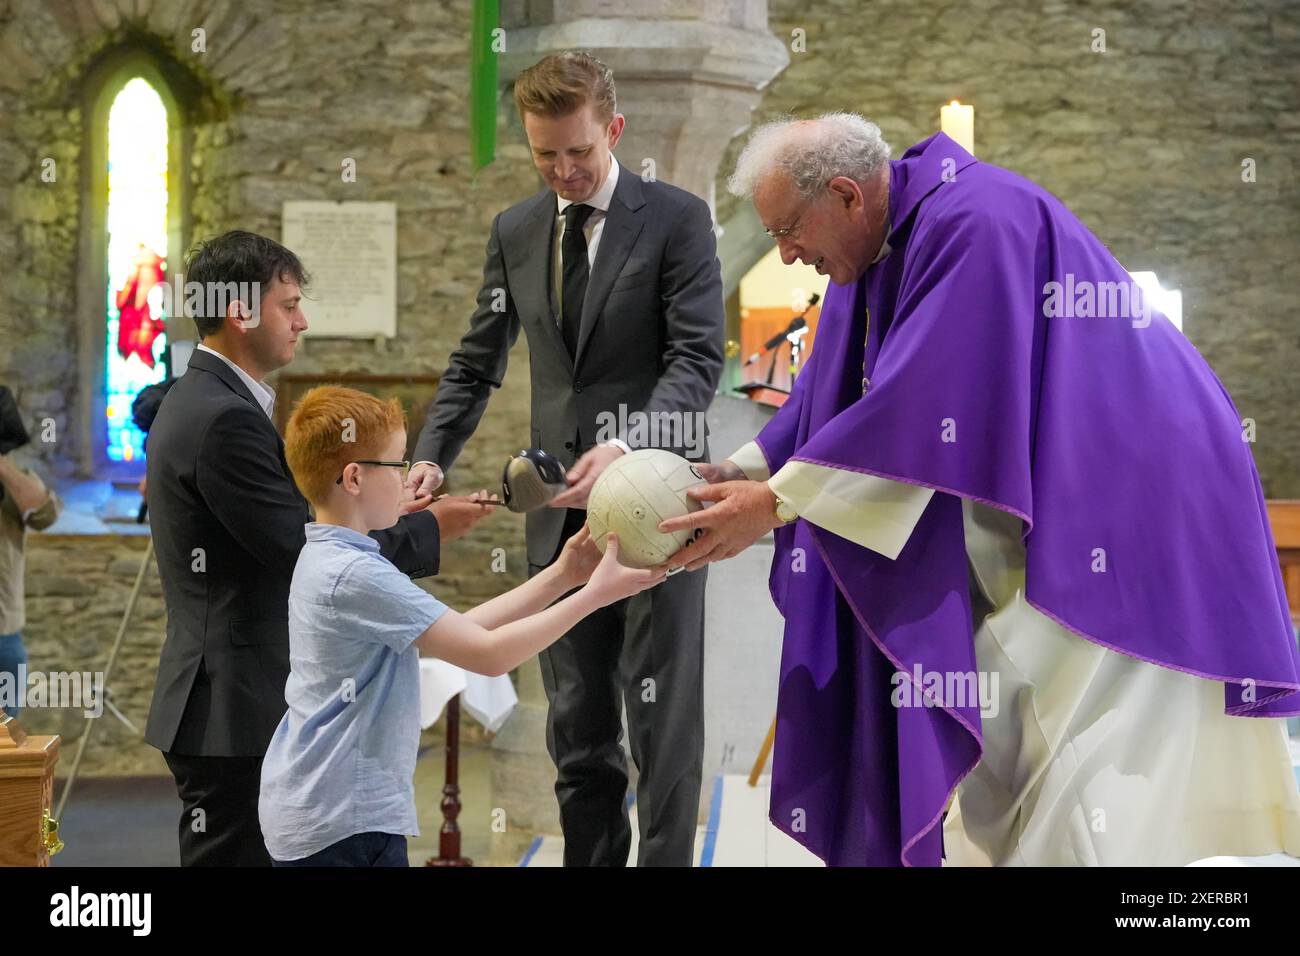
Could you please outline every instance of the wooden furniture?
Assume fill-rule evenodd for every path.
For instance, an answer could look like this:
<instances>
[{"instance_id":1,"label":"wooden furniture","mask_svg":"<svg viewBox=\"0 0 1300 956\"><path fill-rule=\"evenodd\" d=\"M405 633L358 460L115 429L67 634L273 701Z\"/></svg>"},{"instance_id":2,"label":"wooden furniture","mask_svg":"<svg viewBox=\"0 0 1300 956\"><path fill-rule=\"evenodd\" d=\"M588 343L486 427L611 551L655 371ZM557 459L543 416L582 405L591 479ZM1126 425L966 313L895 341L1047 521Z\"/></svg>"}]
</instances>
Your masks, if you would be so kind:
<instances>
[{"instance_id":1,"label":"wooden furniture","mask_svg":"<svg viewBox=\"0 0 1300 956\"><path fill-rule=\"evenodd\" d=\"M339 385L363 391L383 400L393 397L398 398L407 415L408 439L406 454L412 453L440 379L439 374L386 375L346 372L325 372L318 375L280 373L272 383L276 391L274 423L283 437L295 401L311 388L320 385Z\"/></svg>"},{"instance_id":2,"label":"wooden furniture","mask_svg":"<svg viewBox=\"0 0 1300 956\"><path fill-rule=\"evenodd\" d=\"M28 736L14 720L0 710L0 866L48 866L50 857L64 847L58 837L57 822L51 818L54 767L58 759L60 738L56 736Z\"/></svg>"},{"instance_id":3,"label":"wooden furniture","mask_svg":"<svg viewBox=\"0 0 1300 956\"><path fill-rule=\"evenodd\" d=\"M459 782L458 778L460 695L456 695L448 702L445 713L446 723L446 769L442 800L440 805L444 820L440 830L439 843L439 855L428 859L425 865L429 867L468 867L473 865L472 860L461 855L461 834L457 820L461 809Z\"/></svg>"},{"instance_id":4,"label":"wooden furniture","mask_svg":"<svg viewBox=\"0 0 1300 956\"><path fill-rule=\"evenodd\" d=\"M1300 500L1274 500L1266 503L1293 623L1300 625Z\"/></svg>"},{"instance_id":5,"label":"wooden furniture","mask_svg":"<svg viewBox=\"0 0 1300 956\"><path fill-rule=\"evenodd\" d=\"M773 746L777 724L777 717L775 714L748 778L748 786L753 787L757 786L760 778L765 769Z\"/></svg>"},{"instance_id":6,"label":"wooden furniture","mask_svg":"<svg viewBox=\"0 0 1300 956\"><path fill-rule=\"evenodd\" d=\"M778 408L784 405L789 397L789 392L760 382L750 382L740 386L736 390L746 395L749 400L759 404L764 404Z\"/></svg>"}]
</instances>

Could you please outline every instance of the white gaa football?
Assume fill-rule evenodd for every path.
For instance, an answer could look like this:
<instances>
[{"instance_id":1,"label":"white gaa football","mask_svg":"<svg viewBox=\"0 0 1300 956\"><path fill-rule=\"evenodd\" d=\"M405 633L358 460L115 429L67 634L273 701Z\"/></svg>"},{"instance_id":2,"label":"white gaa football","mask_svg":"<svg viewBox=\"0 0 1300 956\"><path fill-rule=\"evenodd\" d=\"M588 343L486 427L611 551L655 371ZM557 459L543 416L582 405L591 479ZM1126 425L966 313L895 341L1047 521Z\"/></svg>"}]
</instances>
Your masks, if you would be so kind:
<instances>
[{"instance_id":1,"label":"white gaa football","mask_svg":"<svg viewBox=\"0 0 1300 956\"><path fill-rule=\"evenodd\" d=\"M705 479L689 461L671 452L658 449L643 449L624 454L602 473L589 494L587 524L599 548L604 551L606 534L613 531L619 538L619 562L629 567L643 568L660 564L692 540L696 533L689 530L667 533L657 531L659 522L699 510L704 506L685 495L688 488L705 483Z\"/></svg>"}]
</instances>

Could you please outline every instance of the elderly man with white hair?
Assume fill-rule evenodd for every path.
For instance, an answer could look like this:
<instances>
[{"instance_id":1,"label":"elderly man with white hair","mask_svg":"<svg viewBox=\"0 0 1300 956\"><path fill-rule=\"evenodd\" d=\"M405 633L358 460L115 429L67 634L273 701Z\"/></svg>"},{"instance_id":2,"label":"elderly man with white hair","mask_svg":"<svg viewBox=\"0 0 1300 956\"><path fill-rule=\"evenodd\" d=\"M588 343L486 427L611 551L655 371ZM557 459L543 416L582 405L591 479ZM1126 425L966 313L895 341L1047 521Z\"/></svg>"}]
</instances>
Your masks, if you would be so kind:
<instances>
[{"instance_id":1,"label":"elderly man with white hair","mask_svg":"<svg viewBox=\"0 0 1300 956\"><path fill-rule=\"evenodd\" d=\"M693 568L734 554L775 529L771 592L785 618L770 814L773 823L830 864L1175 865L1218 854L1300 853L1300 807L1281 718L1300 712L1300 666L1257 473L1231 398L1194 347L1142 294L1104 245L1050 193L1009 171L980 162L940 132L893 160L878 128L855 114L833 113L815 120L774 122L756 131L739 160L730 188L751 200L787 264L799 260L830 276L812 355L787 401L754 441L706 472L711 483L691 493L712 506L660 526L704 532L668 564Z\"/></svg>"}]
</instances>

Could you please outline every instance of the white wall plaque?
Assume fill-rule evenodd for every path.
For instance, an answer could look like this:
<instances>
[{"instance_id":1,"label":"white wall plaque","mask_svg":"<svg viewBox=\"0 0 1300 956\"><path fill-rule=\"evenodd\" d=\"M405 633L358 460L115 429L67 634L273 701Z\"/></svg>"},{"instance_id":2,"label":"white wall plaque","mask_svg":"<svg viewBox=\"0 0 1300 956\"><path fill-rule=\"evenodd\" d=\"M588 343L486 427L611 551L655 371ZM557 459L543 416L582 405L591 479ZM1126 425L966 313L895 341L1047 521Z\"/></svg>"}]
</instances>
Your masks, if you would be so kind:
<instances>
[{"instance_id":1,"label":"white wall plaque","mask_svg":"<svg viewBox=\"0 0 1300 956\"><path fill-rule=\"evenodd\" d=\"M394 336L396 332L396 203L390 202L287 201L283 204L282 243L299 256L312 279L302 306L309 322L308 337L355 337Z\"/></svg>"}]
</instances>

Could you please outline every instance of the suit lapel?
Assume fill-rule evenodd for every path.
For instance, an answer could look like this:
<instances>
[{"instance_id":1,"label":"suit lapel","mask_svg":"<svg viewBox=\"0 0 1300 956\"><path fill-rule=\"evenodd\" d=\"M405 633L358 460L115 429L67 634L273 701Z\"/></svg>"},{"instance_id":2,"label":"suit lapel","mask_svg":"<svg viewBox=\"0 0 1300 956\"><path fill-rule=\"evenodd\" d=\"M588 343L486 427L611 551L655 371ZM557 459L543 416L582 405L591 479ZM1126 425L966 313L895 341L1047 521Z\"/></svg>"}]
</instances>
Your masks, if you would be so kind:
<instances>
[{"instance_id":1,"label":"suit lapel","mask_svg":"<svg viewBox=\"0 0 1300 956\"><path fill-rule=\"evenodd\" d=\"M531 304L545 335L566 364L571 362L554 309L551 285L552 259L557 201L554 193L547 187L537 198L534 208L528 214L522 227L522 250L517 287L511 290L517 309L523 310L525 303Z\"/></svg>"},{"instance_id":2,"label":"suit lapel","mask_svg":"<svg viewBox=\"0 0 1300 956\"><path fill-rule=\"evenodd\" d=\"M575 369L580 366L585 347L612 287L628 257L644 224L642 210L645 205L640 179L620 164L618 181L604 224L595 260L590 275L583 305L577 351L574 361Z\"/></svg>"},{"instance_id":3,"label":"suit lapel","mask_svg":"<svg viewBox=\"0 0 1300 956\"><path fill-rule=\"evenodd\" d=\"M211 373L218 377L227 387L250 403L259 411L264 413L262 407L233 369L228 366L221 358L196 348L191 354L187 368L197 368Z\"/></svg>"},{"instance_id":4,"label":"suit lapel","mask_svg":"<svg viewBox=\"0 0 1300 956\"><path fill-rule=\"evenodd\" d=\"M195 348L190 357L187 368L196 368L214 375L233 392L243 398L257 410L266 419L276 436L278 447L278 453L286 474L290 474L284 452L284 443L270 418L266 416L265 411L238 375L221 358Z\"/></svg>"}]
</instances>

